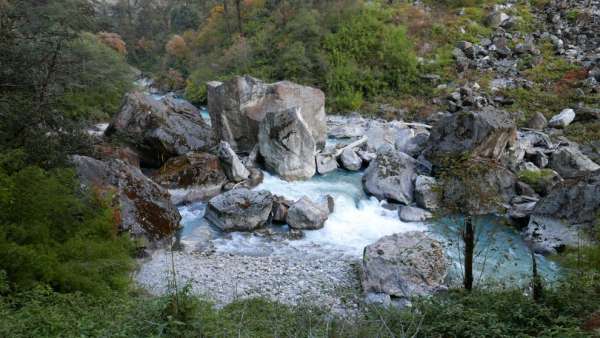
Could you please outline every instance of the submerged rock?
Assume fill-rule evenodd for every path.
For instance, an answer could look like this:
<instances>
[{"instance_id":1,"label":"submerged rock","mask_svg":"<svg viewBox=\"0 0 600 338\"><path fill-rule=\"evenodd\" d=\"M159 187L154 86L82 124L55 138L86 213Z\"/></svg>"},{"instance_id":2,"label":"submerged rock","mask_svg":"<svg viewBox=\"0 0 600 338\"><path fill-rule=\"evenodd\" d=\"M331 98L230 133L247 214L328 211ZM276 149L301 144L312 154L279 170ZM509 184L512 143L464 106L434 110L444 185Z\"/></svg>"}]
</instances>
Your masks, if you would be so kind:
<instances>
[{"instance_id":1,"label":"submerged rock","mask_svg":"<svg viewBox=\"0 0 600 338\"><path fill-rule=\"evenodd\" d=\"M314 202L307 197L303 197L295 202L288 210L286 220L291 229L306 230L314 230L323 228L325 221L328 219L329 211L328 207Z\"/></svg>"},{"instance_id":2,"label":"submerged rock","mask_svg":"<svg viewBox=\"0 0 600 338\"><path fill-rule=\"evenodd\" d=\"M431 213L426 210L417 207L407 206L400 206L398 210L399 219L405 222L420 222L424 221L433 217Z\"/></svg>"},{"instance_id":3,"label":"submerged rock","mask_svg":"<svg viewBox=\"0 0 600 338\"><path fill-rule=\"evenodd\" d=\"M206 211L205 218L222 230L227 231L250 231L264 226L267 222L273 206L273 197L269 191L254 191L242 188L226 192L211 199L208 203Z\"/></svg>"},{"instance_id":4,"label":"submerged rock","mask_svg":"<svg viewBox=\"0 0 600 338\"><path fill-rule=\"evenodd\" d=\"M157 100L148 95L137 92L133 92L126 95L120 111L113 119L106 132L107 136L115 136L124 139L134 147L140 155L140 160L144 166L158 167L171 157L183 155L191 151L207 151L215 144L213 132L197 112L190 112L186 104L184 109L179 105L169 105Z\"/></svg>"},{"instance_id":5,"label":"submerged rock","mask_svg":"<svg viewBox=\"0 0 600 338\"><path fill-rule=\"evenodd\" d=\"M439 242L426 236L423 232L413 231L404 233L395 234L381 238L377 242L366 247L363 256L363 272L361 280L364 293L378 293L407 300L414 296L429 295L447 288L444 283L447 272L447 265L443 247Z\"/></svg>"},{"instance_id":6,"label":"submerged rock","mask_svg":"<svg viewBox=\"0 0 600 338\"><path fill-rule=\"evenodd\" d=\"M326 134L325 96L323 92L318 89L297 84L287 81L283 81L270 84L249 76L238 76L226 82L209 82L207 95L208 99L208 109L218 140L227 141L236 152L250 152L259 141L259 125L268 112L291 110L297 107L302 118L305 122L310 135L314 138L317 148L321 149L325 146Z\"/></svg>"},{"instance_id":7,"label":"submerged rock","mask_svg":"<svg viewBox=\"0 0 600 338\"><path fill-rule=\"evenodd\" d=\"M260 123L259 134L259 139L260 153L264 159L267 169L279 175L287 180L306 179L312 177L315 173L316 169L315 154L315 142L307 125L301 115L298 108L292 108L290 109L267 113Z\"/></svg>"},{"instance_id":8,"label":"submerged rock","mask_svg":"<svg viewBox=\"0 0 600 338\"><path fill-rule=\"evenodd\" d=\"M159 241L166 239L173 235L180 226L181 217L175 205L171 202L169 193L163 188L145 176L138 168L116 159L102 161L84 156L74 155L72 159L82 186L90 191L101 194L105 198L113 195L113 205L118 208L114 216L120 230L129 232L133 237L142 240L137 244L147 248L153 248L157 246Z\"/></svg>"},{"instance_id":9,"label":"submerged rock","mask_svg":"<svg viewBox=\"0 0 600 338\"><path fill-rule=\"evenodd\" d=\"M381 200L386 199L399 202L408 205L412 203L414 191L414 181L416 177L417 164L415 159L405 153L399 152L389 146L385 146L380 148L377 154L377 158L371 162L363 177L363 184L365 191Z\"/></svg>"}]
</instances>

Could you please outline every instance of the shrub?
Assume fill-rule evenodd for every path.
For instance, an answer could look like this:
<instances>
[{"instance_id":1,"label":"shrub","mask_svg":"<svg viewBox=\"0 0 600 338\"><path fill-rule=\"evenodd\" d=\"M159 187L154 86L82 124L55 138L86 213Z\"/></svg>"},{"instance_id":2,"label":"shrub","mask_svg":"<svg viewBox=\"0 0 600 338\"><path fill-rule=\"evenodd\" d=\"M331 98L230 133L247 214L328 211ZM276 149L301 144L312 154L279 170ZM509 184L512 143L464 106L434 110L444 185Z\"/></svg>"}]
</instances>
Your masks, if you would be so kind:
<instances>
[{"instance_id":1,"label":"shrub","mask_svg":"<svg viewBox=\"0 0 600 338\"><path fill-rule=\"evenodd\" d=\"M55 290L63 292L83 291L95 294L103 294L113 290L123 290L128 284L127 273L132 266L130 257L131 245L127 237L117 235L113 212L92 196L78 196L78 185L71 170L61 169L45 171L36 167L28 167L11 174L0 171L0 256L0 270L4 270L10 287L15 290L31 289L37 285L49 285Z\"/></svg>"}]
</instances>

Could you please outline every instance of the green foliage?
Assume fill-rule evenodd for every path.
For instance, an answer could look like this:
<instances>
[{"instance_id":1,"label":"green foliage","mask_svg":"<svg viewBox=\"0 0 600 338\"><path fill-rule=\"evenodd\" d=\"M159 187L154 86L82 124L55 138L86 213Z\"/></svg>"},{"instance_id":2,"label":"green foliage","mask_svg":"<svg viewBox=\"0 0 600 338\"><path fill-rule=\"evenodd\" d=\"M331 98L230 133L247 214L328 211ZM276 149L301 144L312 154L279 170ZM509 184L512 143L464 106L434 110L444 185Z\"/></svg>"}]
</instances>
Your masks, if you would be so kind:
<instances>
[{"instance_id":1,"label":"green foliage","mask_svg":"<svg viewBox=\"0 0 600 338\"><path fill-rule=\"evenodd\" d=\"M10 287L16 290L29 289L39 285L50 285L53 289L63 292L83 291L95 294L100 294L125 288L128 282L127 273L132 266L130 256L131 247L128 238L124 236L117 236L112 211L92 197L79 196L77 192L78 184L70 170L58 169L47 172L35 167L27 167L11 174L0 170L0 269L5 271Z\"/></svg>"},{"instance_id":2,"label":"green foliage","mask_svg":"<svg viewBox=\"0 0 600 338\"><path fill-rule=\"evenodd\" d=\"M289 306L263 299L238 300L218 310L209 303L184 293L180 295L179 315L173 313L173 295L156 298L149 298L136 294L114 294L101 298L78 293L60 294L44 288L39 288L0 299L0 336L23 337L56 336L181 337L406 337L586 337L593 333L580 330L581 324L597 309L600 290L598 279L572 276L566 281L546 290L542 299L536 303L522 290L476 290L470 293L453 290L433 297L414 300L412 307L401 310L393 308L365 307L363 313L346 318L341 318L324 309L308 305Z\"/></svg>"},{"instance_id":3,"label":"green foliage","mask_svg":"<svg viewBox=\"0 0 600 338\"><path fill-rule=\"evenodd\" d=\"M546 183L547 185L555 175L553 170L549 169L542 169L538 170L524 170L518 173L518 178L529 185L536 191L544 191Z\"/></svg>"},{"instance_id":4,"label":"green foliage","mask_svg":"<svg viewBox=\"0 0 600 338\"><path fill-rule=\"evenodd\" d=\"M391 95L405 93L409 93L416 77L416 59L404 27L387 24L389 12L377 8L367 7L340 20L340 26L325 38L324 48L327 52L328 68L325 78L328 94L332 96L331 103L340 110L352 110L358 108L363 98L371 98L377 95Z\"/></svg>"},{"instance_id":5,"label":"green foliage","mask_svg":"<svg viewBox=\"0 0 600 338\"><path fill-rule=\"evenodd\" d=\"M75 65L70 72L78 75L70 80L64 90L64 94L60 98L58 105L59 109L63 110L68 117L75 118L83 118L95 120L108 118L118 111L124 94L132 87L133 77L132 69L126 62L123 56L99 41L97 37L89 33L84 33L78 38L69 43L69 58L86 61Z\"/></svg>"}]
</instances>

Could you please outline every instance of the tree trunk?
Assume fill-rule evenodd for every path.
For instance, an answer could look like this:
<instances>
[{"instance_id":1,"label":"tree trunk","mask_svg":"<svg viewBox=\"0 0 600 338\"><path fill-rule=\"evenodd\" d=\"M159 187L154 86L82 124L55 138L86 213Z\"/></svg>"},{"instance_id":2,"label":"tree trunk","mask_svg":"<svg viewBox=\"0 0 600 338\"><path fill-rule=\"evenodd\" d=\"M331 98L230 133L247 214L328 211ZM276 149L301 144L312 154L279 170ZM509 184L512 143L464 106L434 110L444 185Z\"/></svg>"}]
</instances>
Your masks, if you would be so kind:
<instances>
[{"instance_id":1,"label":"tree trunk","mask_svg":"<svg viewBox=\"0 0 600 338\"><path fill-rule=\"evenodd\" d=\"M543 295L543 286L541 278L538 273L537 266L537 261L535 257L535 254L533 250L531 250L532 268L532 294L534 302L538 302L542 299Z\"/></svg>"},{"instance_id":2,"label":"tree trunk","mask_svg":"<svg viewBox=\"0 0 600 338\"><path fill-rule=\"evenodd\" d=\"M474 231L473 220L471 215L465 215L465 227L463 235L464 245L465 243L464 258L464 288L469 291L471 291L473 286L473 265L475 242L475 238Z\"/></svg>"},{"instance_id":3,"label":"tree trunk","mask_svg":"<svg viewBox=\"0 0 600 338\"><path fill-rule=\"evenodd\" d=\"M236 6L237 16L237 21L238 29L240 36L243 36L242 18L241 13L241 0L236 0L235 2Z\"/></svg>"}]
</instances>

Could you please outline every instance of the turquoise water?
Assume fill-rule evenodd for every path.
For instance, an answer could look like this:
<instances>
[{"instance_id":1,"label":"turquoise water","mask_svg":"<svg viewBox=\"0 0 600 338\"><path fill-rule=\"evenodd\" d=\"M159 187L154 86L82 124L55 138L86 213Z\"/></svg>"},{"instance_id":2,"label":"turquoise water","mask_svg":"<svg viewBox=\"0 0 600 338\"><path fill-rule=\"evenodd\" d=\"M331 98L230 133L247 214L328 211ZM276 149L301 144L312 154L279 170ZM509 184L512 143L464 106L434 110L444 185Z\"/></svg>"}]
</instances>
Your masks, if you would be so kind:
<instances>
[{"instance_id":1,"label":"turquoise water","mask_svg":"<svg viewBox=\"0 0 600 338\"><path fill-rule=\"evenodd\" d=\"M304 238L296 240L250 233L237 232L225 234L214 228L203 219L205 203L197 203L180 207L184 229L182 233L182 241L192 246L198 241L211 237L216 251L248 255L295 255L300 254L335 258L348 257L361 258L364 247L384 236L414 230L428 232L443 243L451 266L449 276L452 283L460 283L462 267L462 244L459 239L462 218L449 218L436 222L421 223L415 222L408 223L400 221L396 212L383 207L382 203L364 193L361 182L362 173L353 173L340 170L327 175L315 177L306 181L287 182L265 172L265 181L256 188L270 191L275 194L294 200L304 196L316 199L327 194L333 195L335 202L335 210L330 216L323 229L305 232ZM501 218L491 216L476 219L477 240L475 264L475 282L481 284L487 283L512 285L516 283L523 285L529 282L531 274L531 256L528 248L518 231L504 224ZM547 280L555 280L560 273L560 266L540 255L537 256L539 273ZM285 231L286 227L275 226L273 230L280 232Z\"/></svg>"}]
</instances>

